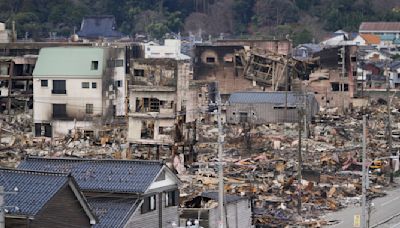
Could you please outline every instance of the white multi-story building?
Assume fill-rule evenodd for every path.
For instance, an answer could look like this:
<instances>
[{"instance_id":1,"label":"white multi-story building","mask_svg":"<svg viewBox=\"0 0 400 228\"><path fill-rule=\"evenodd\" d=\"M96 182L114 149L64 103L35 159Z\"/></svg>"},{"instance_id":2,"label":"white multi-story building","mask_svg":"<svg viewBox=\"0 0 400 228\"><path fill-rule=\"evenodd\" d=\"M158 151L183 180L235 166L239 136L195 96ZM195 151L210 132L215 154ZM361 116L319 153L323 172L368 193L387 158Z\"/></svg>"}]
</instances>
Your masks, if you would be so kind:
<instances>
[{"instance_id":1,"label":"white multi-story building","mask_svg":"<svg viewBox=\"0 0 400 228\"><path fill-rule=\"evenodd\" d=\"M167 39L164 41L164 45L158 45L158 44L154 42L150 42L145 44L145 58L166 58L178 60L188 60L191 58L181 53L181 40L175 39Z\"/></svg>"},{"instance_id":2,"label":"white multi-story building","mask_svg":"<svg viewBox=\"0 0 400 228\"><path fill-rule=\"evenodd\" d=\"M62 136L73 130L81 129L79 130L93 131L100 125L107 121L113 120L114 116L125 115L125 91L126 86L125 73L125 50L121 48L103 47L58 47L56 48L43 48L40 52L33 76L34 117L35 129L35 136Z\"/></svg>"}]
</instances>

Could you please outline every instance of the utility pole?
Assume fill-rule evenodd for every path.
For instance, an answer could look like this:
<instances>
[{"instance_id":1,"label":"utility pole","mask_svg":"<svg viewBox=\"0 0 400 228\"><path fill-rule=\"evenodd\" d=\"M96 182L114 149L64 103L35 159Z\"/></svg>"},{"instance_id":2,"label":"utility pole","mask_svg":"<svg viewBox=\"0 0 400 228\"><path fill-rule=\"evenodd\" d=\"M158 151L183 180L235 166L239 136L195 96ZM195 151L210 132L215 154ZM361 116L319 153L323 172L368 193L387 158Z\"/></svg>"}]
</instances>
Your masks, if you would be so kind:
<instances>
[{"instance_id":1,"label":"utility pole","mask_svg":"<svg viewBox=\"0 0 400 228\"><path fill-rule=\"evenodd\" d=\"M390 89L390 81L389 77L390 77L387 66L387 59L385 62L385 66L384 73L386 77L387 87L387 115L388 113L387 119L388 117L387 126L387 134L388 152L390 157L389 162L390 160L390 183L393 183L393 161L391 157L392 157L392 137L391 118L391 108Z\"/></svg>"},{"instance_id":2,"label":"utility pole","mask_svg":"<svg viewBox=\"0 0 400 228\"><path fill-rule=\"evenodd\" d=\"M218 122L218 159L219 167L218 171L219 183L219 188L218 203L220 218L219 224L219 228L224 228L226 227L224 223L225 223L224 208L224 194L223 165L223 143L224 139L223 136L223 132L221 118L221 107L222 105L220 93L218 87L218 90L216 100L218 108L217 114Z\"/></svg>"},{"instance_id":3,"label":"utility pole","mask_svg":"<svg viewBox=\"0 0 400 228\"><path fill-rule=\"evenodd\" d=\"M344 93L345 91L344 86L345 70L345 59L346 53L345 55L346 50L345 49L345 45L344 47L343 45L341 54L342 60L342 66L341 79L342 101L342 110L344 114L345 110L345 104L344 99L345 101L344 97L345 97Z\"/></svg>"},{"instance_id":4,"label":"utility pole","mask_svg":"<svg viewBox=\"0 0 400 228\"><path fill-rule=\"evenodd\" d=\"M298 201L297 208L299 216L301 213L302 204L301 200L302 192L302 187L301 183L302 177L302 153L301 149L302 149L301 143L302 133L302 122L304 111L302 107L300 107L298 115L298 131L298 156L298 187Z\"/></svg>"},{"instance_id":5,"label":"utility pole","mask_svg":"<svg viewBox=\"0 0 400 228\"><path fill-rule=\"evenodd\" d=\"M368 170L366 166L366 115L363 115L363 129L362 148L362 204L361 223L361 228L367 228L367 221L366 217L367 213L367 208L366 204L367 204L366 200L367 188L367 174L368 176L367 170Z\"/></svg>"}]
</instances>

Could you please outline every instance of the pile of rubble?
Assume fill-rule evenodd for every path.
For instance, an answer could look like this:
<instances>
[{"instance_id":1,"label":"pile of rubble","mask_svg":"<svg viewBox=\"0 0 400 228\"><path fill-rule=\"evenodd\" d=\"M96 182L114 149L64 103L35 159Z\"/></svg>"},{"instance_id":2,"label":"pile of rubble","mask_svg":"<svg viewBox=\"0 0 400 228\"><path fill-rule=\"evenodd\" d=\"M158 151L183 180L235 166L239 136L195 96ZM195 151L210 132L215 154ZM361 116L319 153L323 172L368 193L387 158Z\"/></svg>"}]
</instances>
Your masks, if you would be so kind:
<instances>
[{"instance_id":1,"label":"pile of rubble","mask_svg":"<svg viewBox=\"0 0 400 228\"><path fill-rule=\"evenodd\" d=\"M336 211L349 205L360 204L361 198L361 166L362 110L356 110L343 116L336 114L332 109L321 113L308 128L308 137L302 139L302 153L303 161L301 186L297 182L298 152L298 124L273 124L251 127L244 125L224 126L225 141L224 148L224 170L225 192L230 194L245 195L253 199L254 207L254 223L280 227L287 225L301 224L309 226L318 226L327 223L319 218L324 213L328 211ZM180 176L184 184L182 190L183 202L190 200L201 192L218 189L217 169L217 142L218 131L215 125L200 125L199 142L196 146L196 151L199 156L197 162L191 165ZM386 107L382 106L376 106L369 109L368 132L368 157L371 162L382 157L387 157L387 144L385 135ZM384 187L388 185L388 178L383 175L389 166L385 160L383 167L370 171L369 198L384 196ZM393 109L392 114L393 122L400 122L400 116L397 109ZM394 148L398 142L395 132L399 131L399 126L395 126L393 130ZM302 206L298 212L298 201L300 193Z\"/></svg>"},{"instance_id":2,"label":"pile of rubble","mask_svg":"<svg viewBox=\"0 0 400 228\"><path fill-rule=\"evenodd\" d=\"M118 158L127 157L128 145L126 142L126 128L118 128L109 130L108 133L96 139L90 136L85 135L78 132L72 135L67 135L62 138L41 138L33 137L32 121L32 115L28 114L17 114L12 116L6 115L0 116L0 152L0 165L3 167L16 167L23 157L28 155L35 156L44 156L61 157L68 156L84 158Z\"/></svg>"}]
</instances>

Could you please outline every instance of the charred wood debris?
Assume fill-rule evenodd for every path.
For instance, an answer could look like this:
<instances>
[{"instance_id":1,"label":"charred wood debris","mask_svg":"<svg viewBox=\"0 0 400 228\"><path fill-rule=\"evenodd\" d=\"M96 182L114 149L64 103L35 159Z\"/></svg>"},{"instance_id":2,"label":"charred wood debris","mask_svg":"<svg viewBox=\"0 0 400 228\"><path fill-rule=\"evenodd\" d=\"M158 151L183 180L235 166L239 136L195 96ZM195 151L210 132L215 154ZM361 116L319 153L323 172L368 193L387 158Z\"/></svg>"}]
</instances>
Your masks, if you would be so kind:
<instances>
[{"instance_id":1,"label":"charred wood debris","mask_svg":"<svg viewBox=\"0 0 400 228\"><path fill-rule=\"evenodd\" d=\"M301 225L315 227L329 223L319 217L326 212L338 210L347 206L361 204L361 140L362 128L361 124L362 110L357 109L340 116L335 109L328 109L320 112L313 122L308 125L308 137L303 138L303 178L300 188L297 184L296 173L297 161L295 156L298 145L298 125L294 123L276 124L267 124L259 126L237 125L224 126L225 141L224 148L225 164L224 177L226 193L246 196L252 199L253 219L254 224L267 224L271 227L279 227L289 225ZM124 140L126 129L112 128L97 140L88 135L69 135L61 139L53 139L53 147L48 139L34 139L31 132L31 116L27 114L1 115L1 166L16 167L25 155L44 156L66 156L92 158L134 158L147 159L151 154L147 151L130 151ZM168 147L161 157L177 172L183 183L181 187L181 205L190 204L191 200L202 192L217 189L218 184L216 159L216 152L218 132L216 125L212 123L201 123L197 128L197 142L193 150L196 156L193 162L183 163L183 155L171 158ZM376 158L387 156L387 145L385 136L386 106L376 104L368 108L368 156L371 162ZM385 195L384 190L388 183L388 179L384 174L389 165L385 162L380 169L371 170L368 197L372 198ZM400 128L396 125L393 131L394 147L399 142ZM302 211L300 215L296 212L296 201L301 191ZM392 112L394 122L400 122L400 111L395 107ZM399 107L396 99L393 106Z\"/></svg>"}]
</instances>

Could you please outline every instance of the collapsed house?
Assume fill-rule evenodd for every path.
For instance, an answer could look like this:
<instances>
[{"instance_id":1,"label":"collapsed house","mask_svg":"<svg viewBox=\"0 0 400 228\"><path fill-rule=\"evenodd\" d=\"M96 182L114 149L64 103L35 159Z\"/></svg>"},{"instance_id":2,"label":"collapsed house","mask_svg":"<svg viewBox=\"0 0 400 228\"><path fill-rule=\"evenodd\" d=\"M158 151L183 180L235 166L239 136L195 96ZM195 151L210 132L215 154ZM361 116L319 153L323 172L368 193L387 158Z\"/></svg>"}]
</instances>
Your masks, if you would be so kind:
<instances>
[{"instance_id":1,"label":"collapsed house","mask_svg":"<svg viewBox=\"0 0 400 228\"><path fill-rule=\"evenodd\" d=\"M78 129L82 129L86 131L93 132L108 121L109 122L118 116L124 116L126 112L125 103L125 91L126 86L125 73L125 49L106 47L60 47L58 48L45 48L40 51L39 57L33 74L35 135L36 137L43 136L50 137L53 135L58 136L62 136Z\"/></svg>"},{"instance_id":2,"label":"collapsed house","mask_svg":"<svg viewBox=\"0 0 400 228\"><path fill-rule=\"evenodd\" d=\"M151 227L171 227L172 223L179 224L178 206L179 202L179 193L178 186L180 182L176 176L163 162L157 161L125 160L101 160L79 159L50 159L35 157L28 157L19 165L18 169L39 171L68 173L75 178L77 184L87 198L88 202L98 219L98 225L94 227L134 228Z\"/></svg>"},{"instance_id":3,"label":"collapsed house","mask_svg":"<svg viewBox=\"0 0 400 228\"><path fill-rule=\"evenodd\" d=\"M226 113L227 123L235 124L244 123L258 124L275 123L298 122L301 114L299 111L303 109L307 116L307 120L311 120L319 111L319 105L313 94L304 94L292 92L238 92L232 94L229 99L229 102Z\"/></svg>"},{"instance_id":4,"label":"collapsed house","mask_svg":"<svg viewBox=\"0 0 400 228\"><path fill-rule=\"evenodd\" d=\"M5 217L5 227L30 227L44 228L81 227L96 227L97 219L90 207L86 199L82 194L74 178L68 174L48 172L18 170L4 169L0 169L1 178L0 179L0 185L4 187L4 191L8 193L4 197L4 203L8 206L4 209Z\"/></svg>"}]
</instances>

